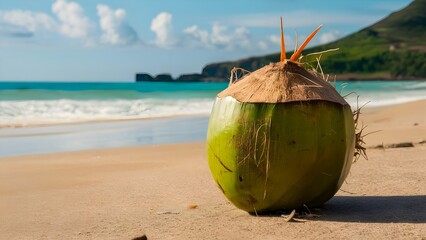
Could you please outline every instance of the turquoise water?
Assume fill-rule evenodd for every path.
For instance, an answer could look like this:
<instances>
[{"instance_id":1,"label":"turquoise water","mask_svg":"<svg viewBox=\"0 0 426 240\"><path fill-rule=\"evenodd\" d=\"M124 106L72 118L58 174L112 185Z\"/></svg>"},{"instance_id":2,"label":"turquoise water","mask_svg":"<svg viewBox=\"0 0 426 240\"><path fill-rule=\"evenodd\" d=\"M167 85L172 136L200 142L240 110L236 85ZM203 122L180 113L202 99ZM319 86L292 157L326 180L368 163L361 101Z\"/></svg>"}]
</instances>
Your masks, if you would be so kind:
<instances>
[{"instance_id":1,"label":"turquoise water","mask_svg":"<svg viewBox=\"0 0 426 240\"><path fill-rule=\"evenodd\" d=\"M129 83L76 82L70 83L36 82L0 82L0 127L6 127L27 126L41 124L71 123L93 121L133 119L197 115L209 116L210 111L216 94L227 87L227 83L159 83L151 82ZM367 107L374 107L402 103L426 98L426 81L355 81L353 82L336 82L335 87L347 100L353 108L368 102Z\"/></svg>"},{"instance_id":2,"label":"turquoise water","mask_svg":"<svg viewBox=\"0 0 426 240\"><path fill-rule=\"evenodd\" d=\"M81 100L92 99L100 100L105 99L129 99L152 98L186 98L209 97L214 96L218 91L225 89L228 83L171 83L161 82L157 83L153 82L133 83L115 83L93 82L11 82L0 82L0 100L48 100L62 98Z\"/></svg>"}]
</instances>

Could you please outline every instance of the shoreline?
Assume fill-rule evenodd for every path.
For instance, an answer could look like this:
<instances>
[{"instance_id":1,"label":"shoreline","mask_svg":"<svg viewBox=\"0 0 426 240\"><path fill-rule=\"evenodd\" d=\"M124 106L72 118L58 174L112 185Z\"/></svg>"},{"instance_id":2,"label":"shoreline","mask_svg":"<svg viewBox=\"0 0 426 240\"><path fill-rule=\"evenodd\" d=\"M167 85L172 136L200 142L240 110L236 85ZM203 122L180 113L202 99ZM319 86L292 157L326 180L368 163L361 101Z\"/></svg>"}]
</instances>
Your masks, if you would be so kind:
<instances>
[{"instance_id":1,"label":"shoreline","mask_svg":"<svg viewBox=\"0 0 426 240\"><path fill-rule=\"evenodd\" d=\"M405 103L382 108L370 108L362 109L360 117L359 128L364 128L362 135L365 135L364 141L365 141L367 147L376 147L380 145L384 146L392 144L396 144L405 142L409 142L416 144L426 140L426 112L422 110L426 108L426 100L422 100L418 101Z\"/></svg>"},{"instance_id":2,"label":"shoreline","mask_svg":"<svg viewBox=\"0 0 426 240\"><path fill-rule=\"evenodd\" d=\"M36 154L55 152L62 152L123 147L143 145L152 145L199 141L203 141L207 130L208 116L198 115L187 116L124 120L90 122L18 128L8 128L0 129L0 156L6 156ZM367 147L383 146L405 142L418 143L426 140L426 114L417 109L426 109L426 100L412 102L382 107L362 108L360 117L359 128L365 127L362 135L366 135L364 140Z\"/></svg>"},{"instance_id":3,"label":"shoreline","mask_svg":"<svg viewBox=\"0 0 426 240\"><path fill-rule=\"evenodd\" d=\"M176 119L205 117L209 117L209 114L184 114L180 115L162 116L142 117L109 119L103 119L85 120L69 122L40 123L25 124L15 125L0 125L0 131L6 129L18 129L33 128L42 127L61 126L80 125L96 123L121 122L143 121L150 120ZM426 101L426 99L422 99L418 100L411 100L404 102L394 104L390 104L375 106L369 106L367 102L362 108L363 110L368 112L381 109L388 108L400 105L416 102Z\"/></svg>"},{"instance_id":4,"label":"shoreline","mask_svg":"<svg viewBox=\"0 0 426 240\"><path fill-rule=\"evenodd\" d=\"M127 122L138 121L152 120L173 119L188 118L207 117L210 115L206 114L189 114L187 115L180 115L151 117L146 117L140 118L142 117L129 118L107 119L86 120L71 122L44 123L39 123L23 125L16 125L12 126L8 125L0 125L0 130L5 129L19 129L23 128L46 127L54 126L73 125L86 124L99 123L118 122L122 122L129 121Z\"/></svg>"},{"instance_id":5,"label":"shoreline","mask_svg":"<svg viewBox=\"0 0 426 240\"><path fill-rule=\"evenodd\" d=\"M204 140L207 128L208 117L182 117L178 118L147 119L142 121L115 121L61 125L57 125L27 128L5 129L0 129L0 156L8 156L38 154L57 152L64 152L122 147L165 144L200 141Z\"/></svg>"}]
</instances>

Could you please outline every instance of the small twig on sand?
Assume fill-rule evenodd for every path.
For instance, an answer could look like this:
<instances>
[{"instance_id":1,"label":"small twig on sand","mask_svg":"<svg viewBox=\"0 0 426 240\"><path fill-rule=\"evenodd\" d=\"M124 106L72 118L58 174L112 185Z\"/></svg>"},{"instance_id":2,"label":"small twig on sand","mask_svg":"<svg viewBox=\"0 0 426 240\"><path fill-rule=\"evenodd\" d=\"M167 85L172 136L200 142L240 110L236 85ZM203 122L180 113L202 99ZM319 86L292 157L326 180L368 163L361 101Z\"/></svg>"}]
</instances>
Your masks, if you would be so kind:
<instances>
[{"instance_id":1,"label":"small twig on sand","mask_svg":"<svg viewBox=\"0 0 426 240\"><path fill-rule=\"evenodd\" d=\"M292 221L296 213L296 211L294 208L291 213L288 215L281 215L281 217L285 217L285 219L283 219L287 222Z\"/></svg>"}]
</instances>

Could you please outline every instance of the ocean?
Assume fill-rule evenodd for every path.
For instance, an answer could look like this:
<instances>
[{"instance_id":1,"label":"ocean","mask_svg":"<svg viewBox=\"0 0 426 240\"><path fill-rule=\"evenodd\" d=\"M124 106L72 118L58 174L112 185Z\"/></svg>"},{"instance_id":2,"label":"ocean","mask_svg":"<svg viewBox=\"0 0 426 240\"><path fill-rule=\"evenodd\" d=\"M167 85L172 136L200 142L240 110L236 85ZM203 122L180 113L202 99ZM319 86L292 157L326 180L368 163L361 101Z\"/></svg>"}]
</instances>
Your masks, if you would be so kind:
<instances>
[{"instance_id":1,"label":"ocean","mask_svg":"<svg viewBox=\"0 0 426 240\"><path fill-rule=\"evenodd\" d=\"M94 121L119 120L201 115L207 116L210 112L216 94L227 87L227 83L161 83L149 82L127 83L77 82L73 83L45 82L0 82L0 127L17 127L46 124L70 123ZM367 103L366 107L375 107L395 104L423 99L426 99L426 81L363 81L343 82L337 81L334 87L344 96L353 108Z\"/></svg>"},{"instance_id":2,"label":"ocean","mask_svg":"<svg viewBox=\"0 0 426 240\"><path fill-rule=\"evenodd\" d=\"M149 82L127 83L80 82L67 83L51 82L0 82L0 156L83 150L110 147L119 147L200 141L205 139L208 117L217 93L226 88L228 83L163 83ZM334 83L336 90L344 96L353 109L365 104L370 108L426 99L426 81L359 81L341 82ZM129 121L142 119L145 121ZM112 121L114 120L130 120L128 121Z\"/></svg>"},{"instance_id":3,"label":"ocean","mask_svg":"<svg viewBox=\"0 0 426 240\"><path fill-rule=\"evenodd\" d=\"M48 124L69 123L95 121L118 120L165 117L196 115L208 115L211 109L213 99L217 93L227 86L223 83L154 83L150 82L128 83L108 83L98 82L82 83L17 82L1 82L0 87L0 127L11 127Z\"/></svg>"}]
</instances>

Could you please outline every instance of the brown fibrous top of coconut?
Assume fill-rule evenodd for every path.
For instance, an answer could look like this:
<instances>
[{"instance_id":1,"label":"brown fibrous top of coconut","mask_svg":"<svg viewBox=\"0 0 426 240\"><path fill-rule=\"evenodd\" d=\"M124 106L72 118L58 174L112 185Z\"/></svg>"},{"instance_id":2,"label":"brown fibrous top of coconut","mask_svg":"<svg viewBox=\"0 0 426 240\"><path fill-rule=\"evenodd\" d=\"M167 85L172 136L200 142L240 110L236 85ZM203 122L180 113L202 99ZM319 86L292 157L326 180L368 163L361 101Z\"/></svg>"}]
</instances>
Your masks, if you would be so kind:
<instances>
[{"instance_id":1,"label":"brown fibrous top of coconut","mask_svg":"<svg viewBox=\"0 0 426 240\"><path fill-rule=\"evenodd\" d=\"M228 88L218 94L218 98L224 98L230 96L241 102L248 103L281 103L299 101L312 101L316 100L333 102L343 105L349 105L335 89L333 86L318 76L308 71L296 63L289 61L282 62L272 63L258 70L246 75L236 82L231 84Z\"/></svg>"}]
</instances>

